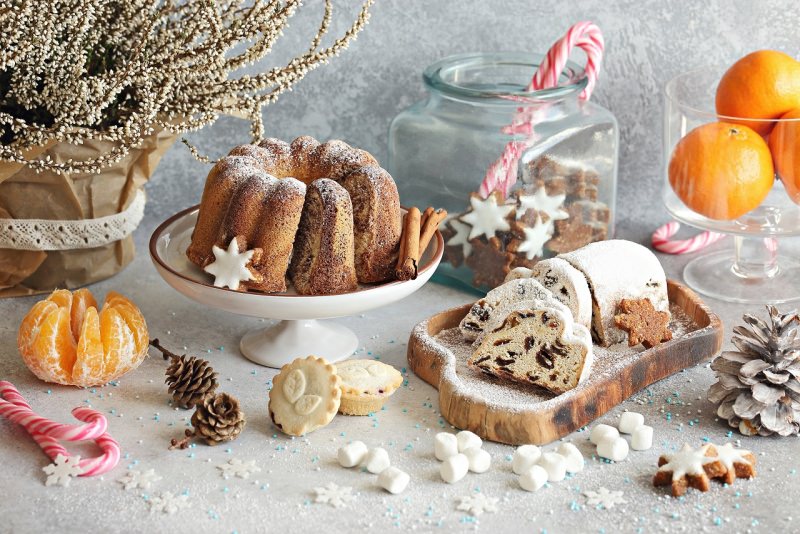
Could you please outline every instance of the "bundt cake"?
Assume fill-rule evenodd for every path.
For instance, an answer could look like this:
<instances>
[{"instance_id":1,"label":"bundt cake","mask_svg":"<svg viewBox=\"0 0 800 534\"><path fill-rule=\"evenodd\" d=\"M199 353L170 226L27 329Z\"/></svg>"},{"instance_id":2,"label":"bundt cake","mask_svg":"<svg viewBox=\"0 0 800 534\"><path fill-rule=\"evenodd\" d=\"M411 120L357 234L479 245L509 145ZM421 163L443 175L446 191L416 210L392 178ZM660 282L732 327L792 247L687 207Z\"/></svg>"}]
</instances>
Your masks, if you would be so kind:
<instances>
[{"instance_id":1,"label":"bundt cake","mask_svg":"<svg viewBox=\"0 0 800 534\"><path fill-rule=\"evenodd\" d=\"M203 268L215 260L215 247L225 250L234 237L244 242L248 250L261 249L260 259L253 267L260 275L260 281L245 281L240 287L267 292L286 291L287 274L300 294L331 294L355 290L357 282L374 283L391 279L397 256L401 231L401 216L397 188L392 178L369 153L337 140L320 143L312 137L302 136L289 143L276 139L266 139L257 145L244 145L236 147L213 167L207 178L191 243L186 252L190 261Z\"/></svg>"}]
</instances>

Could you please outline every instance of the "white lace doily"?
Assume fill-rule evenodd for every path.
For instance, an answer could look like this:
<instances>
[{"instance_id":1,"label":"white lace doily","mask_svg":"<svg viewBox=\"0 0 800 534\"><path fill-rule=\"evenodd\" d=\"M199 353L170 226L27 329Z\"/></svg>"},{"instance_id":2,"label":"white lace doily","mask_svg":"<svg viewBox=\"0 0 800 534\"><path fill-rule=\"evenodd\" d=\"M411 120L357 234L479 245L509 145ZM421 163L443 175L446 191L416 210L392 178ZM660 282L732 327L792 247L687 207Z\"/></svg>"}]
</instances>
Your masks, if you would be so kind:
<instances>
[{"instance_id":1,"label":"white lace doily","mask_svg":"<svg viewBox=\"0 0 800 534\"><path fill-rule=\"evenodd\" d=\"M132 203L123 211L117 214L93 219L73 220L17 219L0 218L0 248L23 250L40 250L47 251L81 249L98 247L124 238L131 234L141 221L144 213L145 195L142 190L138 190Z\"/></svg>"}]
</instances>

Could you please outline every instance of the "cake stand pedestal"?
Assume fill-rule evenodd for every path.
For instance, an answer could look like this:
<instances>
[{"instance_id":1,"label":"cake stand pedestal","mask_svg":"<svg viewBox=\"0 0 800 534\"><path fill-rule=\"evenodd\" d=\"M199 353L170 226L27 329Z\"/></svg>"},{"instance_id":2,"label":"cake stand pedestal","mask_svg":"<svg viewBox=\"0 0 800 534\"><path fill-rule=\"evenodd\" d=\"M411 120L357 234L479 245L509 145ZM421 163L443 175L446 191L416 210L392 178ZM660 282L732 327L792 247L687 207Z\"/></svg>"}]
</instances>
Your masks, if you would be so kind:
<instances>
[{"instance_id":1,"label":"cake stand pedestal","mask_svg":"<svg viewBox=\"0 0 800 534\"><path fill-rule=\"evenodd\" d=\"M211 277L189 261L185 254L197 218L198 206L176 213L157 228L150 239L150 255L158 273L168 284L185 296L203 305L241 315L280 320L277 324L252 331L244 335L240 343L240 350L247 359L264 366L279 368L297 358L312 355L323 357L331 362L343 360L352 354L358 346L358 338L351 330L339 324L320 320L357 314L393 303L415 292L429 280L441 260L444 248L443 238L438 231L421 259L419 273L415 280L390 282L377 285L364 285L354 292L336 295L306 296L291 292L276 294L237 291L213 286Z\"/></svg>"}]
</instances>

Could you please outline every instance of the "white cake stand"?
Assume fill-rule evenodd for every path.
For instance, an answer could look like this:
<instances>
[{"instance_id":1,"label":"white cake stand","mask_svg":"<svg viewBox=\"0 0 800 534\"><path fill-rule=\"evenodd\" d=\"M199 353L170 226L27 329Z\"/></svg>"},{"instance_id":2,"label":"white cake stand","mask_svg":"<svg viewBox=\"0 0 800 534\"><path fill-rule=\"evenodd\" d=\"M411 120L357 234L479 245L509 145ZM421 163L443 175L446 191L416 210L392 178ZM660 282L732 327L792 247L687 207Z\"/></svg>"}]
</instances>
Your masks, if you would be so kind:
<instances>
[{"instance_id":1,"label":"white cake stand","mask_svg":"<svg viewBox=\"0 0 800 534\"><path fill-rule=\"evenodd\" d=\"M149 247L152 260L158 272L166 282L183 295L203 305L242 315L281 320L277 325L248 332L241 340L240 349L244 357L258 364L278 369L298 357L317 355L333 362L348 358L358 346L357 336L349 329L341 325L318 320L357 314L395 302L413 293L428 281L436 269L442 257L444 248L443 238L438 231L421 259L419 273L416 279L402 282L397 281L376 285L363 285L355 292L326 296L304 296L292 292L273 294L234 291L213 286L211 277L189 261L185 254L197 217L198 205L178 213L168 219L157 228L151 237Z\"/></svg>"}]
</instances>

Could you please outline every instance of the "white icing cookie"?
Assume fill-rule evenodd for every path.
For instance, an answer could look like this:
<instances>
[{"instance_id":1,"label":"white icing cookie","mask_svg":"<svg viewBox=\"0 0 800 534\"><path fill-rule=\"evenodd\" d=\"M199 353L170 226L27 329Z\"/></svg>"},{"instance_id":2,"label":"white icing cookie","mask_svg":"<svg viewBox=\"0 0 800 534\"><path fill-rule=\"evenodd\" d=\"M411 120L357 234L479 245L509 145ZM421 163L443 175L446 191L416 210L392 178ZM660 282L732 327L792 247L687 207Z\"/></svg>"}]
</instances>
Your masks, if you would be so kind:
<instances>
[{"instance_id":1,"label":"white icing cookie","mask_svg":"<svg viewBox=\"0 0 800 534\"><path fill-rule=\"evenodd\" d=\"M511 228L507 218L515 209L513 205L505 205L498 203L501 198L500 193L494 192L484 199L473 193L470 198L471 210L460 216L461 221L471 226L471 228L468 239L473 239L477 237L484 236L488 239L494 237L497 231L507 231Z\"/></svg>"},{"instance_id":2,"label":"white icing cookie","mask_svg":"<svg viewBox=\"0 0 800 534\"><path fill-rule=\"evenodd\" d=\"M562 208L566 195L560 194L551 196L547 195L544 187L539 187L533 195L527 195L521 192L518 196L518 207L516 215L517 219L521 218L526 211L533 210L537 212L546 214L551 225L553 221L562 220L569 218L569 213Z\"/></svg>"},{"instance_id":3,"label":"white icing cookie","mask_svg":"<svg viewBox=\"0 0 800 534\"><path fill-rule=\"evenodd\" d=\"M471 229L469 225L455 218L454 218L447 222L450 227L455 233L446 243L449 246L462 246L462 251L464 258L468 257L472 251L472 245L469 241L469 236Z\"/></svg>"},{"instance_id":4,"label":"white icing cookie","mask_svg":"<svg viewBox=\"0 0 800 534\"><path fill-rule=\"evenodd\" d=\"M571 314L565 306L556 302L536 302L533 306L520 304L518 309L509 313L498 327L487 329L479 345L467 362L470 366L497 377L540 386L554 393L559 394L574 388L588 376L593 358L591 337L587 328L574 322Z\"/></svg>"},{"instance_id":5,"label":"white icing cookie","mask_svg":"<svg viewBox=\"0 0 800 534\"><path fill-rule=\"evenodd\" d=\"M621 300L647 298L651 301L656 310L669 313L666 277L663 269L655 255L647 248L634 242L623 240L610 240L591 243L577 250L558 255L584 274L591 290L593 299L592 334L598 344L606 346L624 341L627 335L615 325L614 318Z\"/></svg>"},{"instance_id":6,"label":"white icing cookie","mask_svg":"<svg viewBox=\"0 0 800 534\"><path fill-rule=\"evenodd\" d=\"M262 253L261 248L242 252L244 240L242 236L238 236L230 241L227 251L215 245L211 248L215 258L213 262L205 266L203 270L216 278L212 284L216 287L227 287L234 290L238 290L242 282L253 281L257 283L261 281L261 275L251 266L259 261Z\"/></svg>"},{"instance_id":7,"label":"white icing cookie","mask_svg":"<svg viewBox=\"0 0 800 534\"><path fill-rule=\"evenodd\" d=\"M358 359L341 361L335 365L337 374L341 380L342 395L339 410L342 414L353 415L366 415L380 409L391 394L402 384L403 380L401 373L391 366L375 360Z\"/></svg>"},{"instance_id":8,"label":"white icing cookie","mask_svg":"<svg viewBox=\"0 0 800 534\"><path fill-rule=\"evenodd\" d=\"M554 227L552 221L543 222L541 216L537 215L537 217L533 227L522 226L521 228L523 235L522 239L513 241L513 246L511 250L517 254L523 254L529 260L543 256L545 243L552 237Z\"/></svg>"},{"instance_id":9,"label":"white icing cookie","mask_svg":"<svg viewBox=\"0 0 800 534\"><path fill-rule=\"evenodd\" d=\"M336 373L335 367L322 358L310 356L304 359L299 358L283 366L273 380L273 386L269 393L269 413L274 424L286 434L297 436L303 435L328 424L336 414L340 404L341 394L341 380Z\"/></svg>"},{"instance_id":10,"label":"white icing cookie","mask_svg":"<svg viewBox=\"0 0 800 534\"><path fill-rule=\"evenodd\" d=\"M460 330L467 341L474 341L483 332L484 328L491 320L496 309L507 308L517 302L536 300L554 300L552 294L537 281L533 279L517 279L505 283L489 291L486 296L475 303L459 325Z\"/></svg>"},{"instance_id":11,"label":"white icing cookie","mask_svg":"<svg viewBox=\"0 0 800 534\"><path fill-rule=\"evenodd\" d=\"M591 328L592 310L592 298L589 286L583 274L563 259L557 258L551 258L537 263L532 270L532 277L538 280L544 287L550 291L557 300L567 306L571 311L576 322L588 328Z\"/></svg>"}]
</instances>

